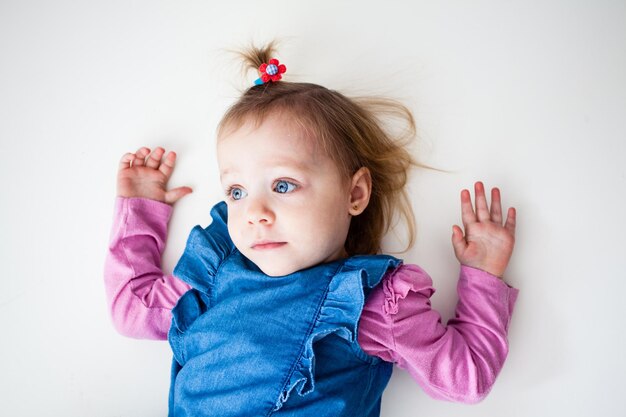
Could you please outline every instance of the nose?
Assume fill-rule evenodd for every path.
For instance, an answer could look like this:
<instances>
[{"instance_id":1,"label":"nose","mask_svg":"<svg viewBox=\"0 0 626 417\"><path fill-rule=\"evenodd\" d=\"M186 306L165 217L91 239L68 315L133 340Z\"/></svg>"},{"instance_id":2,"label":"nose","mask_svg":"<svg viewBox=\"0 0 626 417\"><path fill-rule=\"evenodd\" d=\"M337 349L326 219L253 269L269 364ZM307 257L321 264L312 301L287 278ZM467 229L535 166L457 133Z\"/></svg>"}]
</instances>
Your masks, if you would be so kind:
<instances>
[{"instance_id":1,"label":"nose","mask_svg":"<svg viewBox=\"0 0 626 417\"><path fill-rule=\"evenodd\" d=\"M248 198L247 216L249 224L261 224L268 225L273 224L275 219L275 215L265 200L261 198L257 198L253 199L249 197Z\"/></svg>"}]
</instances>

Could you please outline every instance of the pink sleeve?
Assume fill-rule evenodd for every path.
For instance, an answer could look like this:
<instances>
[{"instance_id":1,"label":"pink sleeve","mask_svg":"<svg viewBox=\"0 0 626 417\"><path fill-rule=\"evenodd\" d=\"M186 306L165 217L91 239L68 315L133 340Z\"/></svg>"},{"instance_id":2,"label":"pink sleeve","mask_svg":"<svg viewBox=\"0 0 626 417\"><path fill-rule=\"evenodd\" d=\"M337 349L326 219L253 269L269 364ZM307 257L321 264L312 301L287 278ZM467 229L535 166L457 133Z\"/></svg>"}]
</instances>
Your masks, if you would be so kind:
<instances>
[{"instance_id":1,"label":"pink sleeve","mask_svg":"<svg viewBox=\"0 0 626 417\"><path fill-rule=\"evenodd\" d=\"M104 277L107 300L115 328L122 334L130 337L165 340L171 323L171 310L181 295L189 289L188 285L170 275L165 275L161 269L161 256L164 249L167 232L167 224L171 214L172 206L152 200L140 198L127 198L117 197L115 204L114 219L108 252L105 263Z\"/></svg>"},{"instance_id":2,"label":"pink sleeve","mask_svg":"<svg viewBox=\"0 0 626 417\"><path fill-rule=\"evenodd\" d=\"M407 371L429 395L435 398L468 403L480 402L487 395L503 365L508 352L507 332L518 290L510 287L497 277L478 269L462 266L457 290L459 298L455 317L444 326L438 313L431 308L430 299L434 291L430 277L420 268L414 265L403 265L394 271L386 275L381 284L374 289L368 298L362 314L359 326L359 342L365 352L396 364Z\"/></svg>"}]
</instances>

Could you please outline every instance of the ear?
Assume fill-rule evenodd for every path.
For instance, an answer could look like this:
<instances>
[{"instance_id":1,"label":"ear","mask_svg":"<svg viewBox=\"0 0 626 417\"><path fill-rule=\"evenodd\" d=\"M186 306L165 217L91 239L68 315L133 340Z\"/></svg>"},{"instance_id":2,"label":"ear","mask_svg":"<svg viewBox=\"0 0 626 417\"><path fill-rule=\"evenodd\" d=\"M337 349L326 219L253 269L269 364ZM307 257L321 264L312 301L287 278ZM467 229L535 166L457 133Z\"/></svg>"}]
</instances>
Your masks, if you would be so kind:
<instances>
[{"instance_id":1,"label":"ear","mask_svg":"<svg viewBox=\"0 0 626 417\"><path fill-rule=\"evenodd\" d=\"M353 176L351 181L350 194L349 208L348 210L350 215L356 216L362 213L368 205L371 194L372 184L371 175L369 169L365 167L361 167Z\"/></svg>"}]
</instances>

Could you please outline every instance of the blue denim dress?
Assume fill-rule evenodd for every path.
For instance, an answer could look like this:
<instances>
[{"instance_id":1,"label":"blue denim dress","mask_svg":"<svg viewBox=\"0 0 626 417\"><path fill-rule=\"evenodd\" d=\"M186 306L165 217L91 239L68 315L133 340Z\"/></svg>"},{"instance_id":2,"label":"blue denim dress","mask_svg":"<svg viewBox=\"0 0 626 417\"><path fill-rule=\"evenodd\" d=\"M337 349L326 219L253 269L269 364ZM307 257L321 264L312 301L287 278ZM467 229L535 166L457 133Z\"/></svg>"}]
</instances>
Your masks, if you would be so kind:
<instances>
[{"instance_id":1,"label":"blue denim dress","mask_svg":"<svg viewBox=\"0 0 626 417\"><path fill-rule=\"evenodd\" d=\"M316 416L378 416L380 412L380 399L391 375L392 365L362 351L357 341L357 327L366 296L389 269L397 267L401 261L389 256L358 256L317 266L282 277L268 277L234 247L227 230L227 211L225 203L220 203L211 210L213 221L206 229L196 226L190 234L185 251L174 271L175 275L192 286L180 299L172 311L173 319L168 338L174 354L169 401L169 416Z\"/></svg>"}]
</instances>

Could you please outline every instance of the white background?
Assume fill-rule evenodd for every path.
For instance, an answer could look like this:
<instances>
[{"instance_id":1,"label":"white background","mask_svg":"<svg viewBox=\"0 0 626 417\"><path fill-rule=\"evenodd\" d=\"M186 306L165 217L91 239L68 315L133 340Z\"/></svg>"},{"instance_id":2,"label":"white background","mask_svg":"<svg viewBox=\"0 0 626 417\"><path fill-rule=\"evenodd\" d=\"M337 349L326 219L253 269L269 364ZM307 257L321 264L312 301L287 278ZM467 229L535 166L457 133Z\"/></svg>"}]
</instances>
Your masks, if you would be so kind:
<instances>
[{"instance_id":1,"label":"white background","mask_svg":"<svg viewBox=\"0 0 626 417\"><path fill-rule=\"evenodd\" d=\"M0 173L2 180L0 214L0 414L7 416L166 416L170 353L166 342L136 341L116 334L109 320L101 278L111 223L117 162L124 152L158 144L179 152L179 164L171 185L190 185L196 191L176 205L163 266L171 271L193 224L207 225L209 208L220 198L214 155L214 128L224 110L255 76L241 76L226 49L279 36L284 40L279 57L289 68L286 79L318 83L351 94L386 94L400 99L414 111L419 128L418 159L449 172L415 170L410 186L419 229L418 244L402 257L429 270L438 290L432 301L446 320L453 312L458 267L450 245L451 225L460 219L458 192L479 179L502 188L504 204L518 208L517 246L506 280L521 290L511 326L509 358L490 396L477 406L432 401L402 370L396 369L383 399L382 416L625 416L626 342L622 325L626 314L624 193L626 189L626 4L621 1L445 1L441 2L343 1L57 1L1 0L0 5Z\"/></svg>"}]
</instances>

